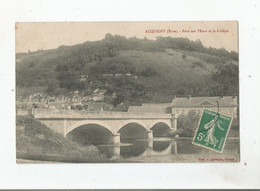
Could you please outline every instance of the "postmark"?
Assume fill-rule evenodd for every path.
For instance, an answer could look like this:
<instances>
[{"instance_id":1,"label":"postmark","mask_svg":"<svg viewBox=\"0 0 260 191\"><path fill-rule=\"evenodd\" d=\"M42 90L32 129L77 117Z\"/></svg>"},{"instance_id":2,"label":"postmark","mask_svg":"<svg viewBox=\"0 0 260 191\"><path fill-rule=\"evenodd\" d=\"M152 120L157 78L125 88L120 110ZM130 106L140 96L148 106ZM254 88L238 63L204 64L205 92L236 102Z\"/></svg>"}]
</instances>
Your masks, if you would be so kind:
<instances>
[{"instance_id":1,"label":"postmark","mask_svg":"<svg viewBox=\"0 0 260 191\"><path fill-rule=\"evenodd\" d=\"M221 114L217 112L206 109L204 109L203 113L198 126L197 130L193 139L193 144L212 150L218 152L222 153L224 148L225 144L232 121L233 118L230 116Z\"/></svg>"}]
</instances>

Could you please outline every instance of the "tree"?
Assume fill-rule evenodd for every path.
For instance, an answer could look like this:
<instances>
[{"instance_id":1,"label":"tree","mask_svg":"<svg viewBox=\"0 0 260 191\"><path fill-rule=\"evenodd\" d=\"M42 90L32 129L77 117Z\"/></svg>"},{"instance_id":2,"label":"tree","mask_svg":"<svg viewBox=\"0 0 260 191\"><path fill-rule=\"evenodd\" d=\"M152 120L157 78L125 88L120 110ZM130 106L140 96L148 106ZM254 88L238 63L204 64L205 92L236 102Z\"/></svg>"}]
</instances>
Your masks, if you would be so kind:
<instances>
[{"instance_id":1,"label":"tree","mask_svg":"<svg viewBox=\"0 0 260 191\"><path fill-rule=\"evenodd\" d=\"M112 103L114 107L123 102L125 98L124 94L120 93L118 94L117 95L115 99L113 99Z\"/></svg>"},{"instance_id":2,"label":"tree","mask_svg":"<svg viewBox=\"0 0 260 191\"><path fill-rule=\"evenodd\" d=\"M46 93L53 93L57 88L58 87L55 81L53 80L48 80L47 85Z\"/></svg>"},{"instance_id":3,"label":"tree","mask_svg":"<svg viewBox=\"0 0 260 191\"><path fill-rule=\"evenodd\" d=\"M109 40L113 39L113 35L110 34L112 33L107 33L105 36L105 40Z\"/></svg>"},{"instance_id":4,"label":"tree","mask_svg":"<svg viewBox=\"0 0 260 191\"><path fill-rule=\"evenodd\" d=\"M216 82L217 82L217 86L215 87L213 87L214 93L216 95L238 95L238 89L239 77L239 73L238 66L233 64L228 64L221 67L220 67L218 71L212 75L212 79Z\"/></svg>"},{"instance_id":5,"label":"tree","mask_svg":"<svg viewBox=\"0 0 260 191\"><path fill-rule=\"evenodd\" d=\"M177 120L177 128L183 130L183 132L181 136L190 137L192 137L193 136L198 125L199 120L200 118L200 114L197 113L193 110L190 111L186 114L188 115L180 115Z\"/></svg>"},{"instance_id":6,"label":"tree","mask_svg":"<svg viewBox=\"0 0 260 191\"><path fill-rule=\"evenodd\" d=\"M140 75L143 76L147 77L151 76L155 76L157 73L153 68L147 67L146 69L140 72Z\"/></svg>"}]
</instances>

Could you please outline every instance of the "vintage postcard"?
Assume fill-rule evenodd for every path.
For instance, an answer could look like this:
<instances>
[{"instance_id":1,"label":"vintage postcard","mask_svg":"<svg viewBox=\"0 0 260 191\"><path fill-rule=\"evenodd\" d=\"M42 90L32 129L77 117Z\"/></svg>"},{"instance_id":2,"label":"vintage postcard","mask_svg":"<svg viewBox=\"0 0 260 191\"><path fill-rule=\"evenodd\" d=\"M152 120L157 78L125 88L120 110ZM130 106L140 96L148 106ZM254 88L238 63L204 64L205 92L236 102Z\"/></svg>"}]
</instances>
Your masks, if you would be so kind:
<instances>
[{"instance_id":1,"label":"vintage postcard","mask_svg":"<svg viewBox=\"0 0 260 191\"><path fill-rule=\"evenodd\" d=\"M238 23L234 21L206 21L202 22L61 22L32 23L20 22L15 24L16 46L16 157L17 163L148 163L219 162L240 162L239 115L239 71L238 48Z\"/></svg>"}]
</instances>

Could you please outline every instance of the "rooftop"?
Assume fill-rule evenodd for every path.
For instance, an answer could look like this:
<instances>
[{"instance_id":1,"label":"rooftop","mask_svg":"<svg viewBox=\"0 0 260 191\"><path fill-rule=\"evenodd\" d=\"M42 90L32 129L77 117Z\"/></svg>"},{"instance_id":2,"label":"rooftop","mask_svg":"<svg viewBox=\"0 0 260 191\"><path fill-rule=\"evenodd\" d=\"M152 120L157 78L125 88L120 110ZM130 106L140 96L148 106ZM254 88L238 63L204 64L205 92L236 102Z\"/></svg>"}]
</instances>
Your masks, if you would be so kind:
<instances>
[{"instance_id":1,"label":"rooftop","mask_svg":"<svg viewBox=\"0 0 260 191\"><path fill-rule=\"evenodd\" d=\"M219 103L219 106L236 106L237 104L237 98L236 96L232 96L214 97L193 97L189 96L189 97L176 98L176 96L173 100L171 106L174 107L192 107L201 106L216 106L218 105L217 102Z\"/></svg>"},{"instance_id":2,"label":"rooftop","mask_svg":"<svg viewBox=\"0 0 260 191\"><path fill-rule=\"evenodd\" d=\"M170 107L171 107L171 103L161 103L157 104L157 103L155 104L145 103L143 104L141 105L143 106L129 106L128 112L143 113L167 113L167 108Z\"/></svg>"}]
</instances>

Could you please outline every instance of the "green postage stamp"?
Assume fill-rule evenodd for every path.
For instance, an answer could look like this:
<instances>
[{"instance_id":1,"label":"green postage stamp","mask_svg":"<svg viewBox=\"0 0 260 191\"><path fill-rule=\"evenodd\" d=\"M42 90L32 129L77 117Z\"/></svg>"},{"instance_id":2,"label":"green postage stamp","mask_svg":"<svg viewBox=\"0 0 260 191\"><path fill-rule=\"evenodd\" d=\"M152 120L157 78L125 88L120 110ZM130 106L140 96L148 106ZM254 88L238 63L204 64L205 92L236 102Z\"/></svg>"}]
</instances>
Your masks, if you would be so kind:
<instances>
[{"instance_id":1,"label":"green postage stamp","mask_svg":"<svg viewBox=\"0 0 260 191\"><path fill-rule=\"evenodd\" d=\"M226 140L232 121L232 117L215 112L210 110L204 109L201 119L193 140L193 144L201 146L208 149L222 153Z\"/></svg>"}]
</instances>

